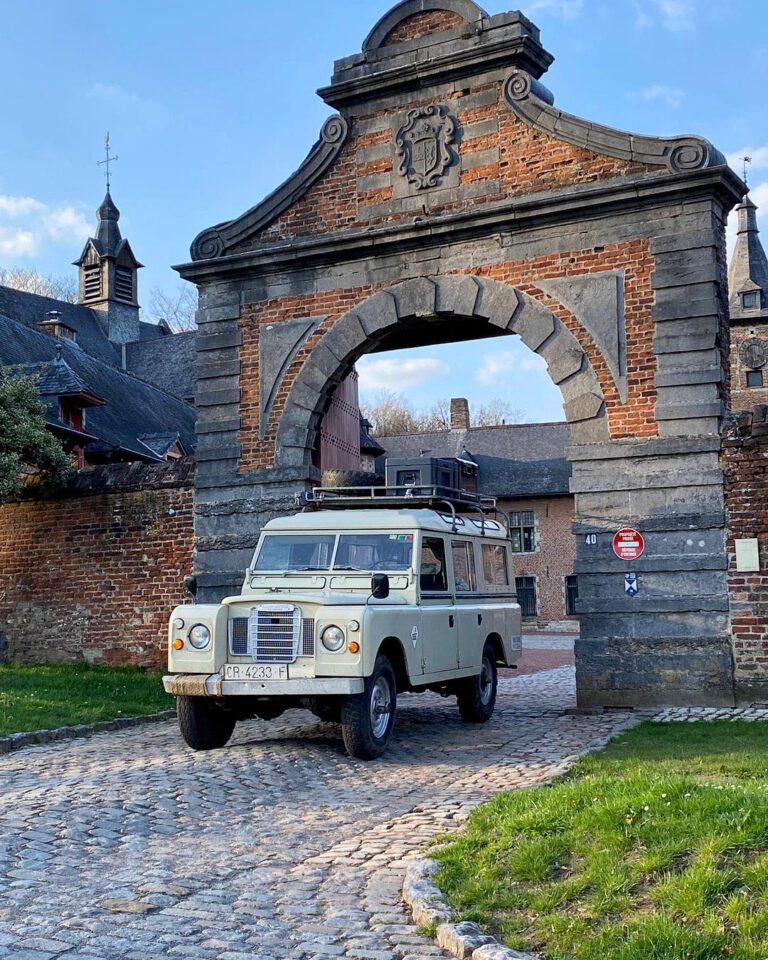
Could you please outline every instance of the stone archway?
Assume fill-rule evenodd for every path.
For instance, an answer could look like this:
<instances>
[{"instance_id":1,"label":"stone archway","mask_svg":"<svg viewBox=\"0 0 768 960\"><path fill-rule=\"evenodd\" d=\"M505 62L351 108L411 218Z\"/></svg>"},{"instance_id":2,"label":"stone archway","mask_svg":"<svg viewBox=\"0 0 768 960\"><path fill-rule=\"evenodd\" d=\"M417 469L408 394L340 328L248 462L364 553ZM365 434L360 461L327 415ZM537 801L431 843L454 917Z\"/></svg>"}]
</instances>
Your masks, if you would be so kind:
<instances>
[{"instance_id":1,"label":"stone archway","mask_svg":"<svg viewBox=\"0 0 768 960\"><path fill-rule=\"evenodd\" d=\"M277 433L276 466L283 468L309 466L316 431L334 389L361 356L382 345L401 325L421 321L428 322L450 317L474 323L479 337L485 324L501 332L519 336L526 345L546 361L550 377L563 393L565 416L574 429L576 442L596 442L609 440L604 397L598 380L578 340L556 316L528 295L501 281L466 275L451 275L432 278L412 278L380 291L337 319L306 359L289 392Z\"/></svg>"},{"instance_id":2,"label":"stone archway","mask_svg":"<svg viewBox=\"0 0 768 960\"><path fill-rule=\"evenodd\" d=\"M318 92L333 110L300 168L268 197L239 216L203 230L192 244L191 261L177 269L199 286L196 559L202 598L214 600L237 589L262 522L293 507L293 494L316 480L308 455L330 391L358 357L410 329L423 338L462 324L490 333L515 334L544 358L564 397L569 422L582 633L577 649L577 690L581 705L730 704L734 696L725 541L726 520L719 434L727 392L728 309L724 222L745 188L716 149L703 138L639 136L580 119L560 109L541 79L552 61L534 24L518 12L490 16L471 0L402 0L375 25L357 53L336 62L331 83ZM635 596L625 593L626 564L611 551L612 534L627 525L644 533L647 553L632 566L641 588Z\"/></svg>"}]
</instances>

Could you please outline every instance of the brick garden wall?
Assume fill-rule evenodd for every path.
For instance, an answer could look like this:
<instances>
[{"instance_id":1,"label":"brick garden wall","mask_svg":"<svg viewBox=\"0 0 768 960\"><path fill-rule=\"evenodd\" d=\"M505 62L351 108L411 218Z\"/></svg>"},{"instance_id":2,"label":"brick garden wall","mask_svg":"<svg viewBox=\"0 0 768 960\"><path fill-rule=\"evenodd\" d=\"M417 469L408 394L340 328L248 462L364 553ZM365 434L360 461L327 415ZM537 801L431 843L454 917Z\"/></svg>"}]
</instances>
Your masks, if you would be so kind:
<instances>
[{"instance_id":1,"label":"brick garden wall","mask_svg":"<svg viewBox=\"0 0 768 960\"><path fill-rule=\"evenodd\" d=\"M729 518L727 549L729 564L728 574L737 694L746 700L768 699L768 435L753 436L755 418L751 412L730 417L724 431L722 458L726 481L726 500ZM736 568L734 540L758 538L761 571L752 573L737 572Z\"/></svg>"},{"instance_id":2,"label":"brick garden wall","mask_svg":"<svg viewBox=\"0 0 768 960\"><path fill-rule=\"evenodd\" d=\"M192 570L194 464L190 461L159 465L124 464L87 470L79 474L70 496L53 500L16 502L0 507L0 639L10 659L19 662L87 661L161 668L166 658L166 625L171 608L184 600L182 578Z\"/></svg>"}]
</instances>

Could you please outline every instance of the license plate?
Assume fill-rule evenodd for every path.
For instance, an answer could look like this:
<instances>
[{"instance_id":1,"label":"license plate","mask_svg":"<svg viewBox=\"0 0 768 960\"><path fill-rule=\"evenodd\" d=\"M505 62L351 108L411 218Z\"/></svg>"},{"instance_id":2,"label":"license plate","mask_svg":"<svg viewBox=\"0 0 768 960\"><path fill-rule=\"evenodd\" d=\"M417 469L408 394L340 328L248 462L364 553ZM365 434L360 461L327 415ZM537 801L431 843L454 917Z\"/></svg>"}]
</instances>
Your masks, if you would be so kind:
<instances>
[{"instance_id":1,"label":"license plate","mask_svg":"<svg viewBox=\"0 0 768 960\"><path fill-rule=\"evenodd\" d=\"M276 664L225 664L223 680L287 680L287 666Z\"/></svg>"}]
</instances>

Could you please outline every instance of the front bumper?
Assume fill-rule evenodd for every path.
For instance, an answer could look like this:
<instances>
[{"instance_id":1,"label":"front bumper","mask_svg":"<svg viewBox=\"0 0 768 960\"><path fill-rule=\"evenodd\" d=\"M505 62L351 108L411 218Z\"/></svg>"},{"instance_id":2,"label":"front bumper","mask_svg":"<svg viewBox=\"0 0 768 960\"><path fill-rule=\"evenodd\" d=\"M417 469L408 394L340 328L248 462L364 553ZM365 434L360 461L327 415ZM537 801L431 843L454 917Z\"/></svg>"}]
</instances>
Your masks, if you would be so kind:
<instances>
[{"instance_id":1,"label":"front bumper","mask_svg":"<svg viewBox=\"0 0 768 960\"><path fill-rule=\"evenodd\" d=\"M363 693L365 681L361 678L310 678L264 681L244 680L222 680L220 674L202 675L178 674L163 677L163 685L166 692L176 696L204 696L215 697L240 696L255 696L259 697L280 696L349 695Z\"/></svg>"}]
</instances>

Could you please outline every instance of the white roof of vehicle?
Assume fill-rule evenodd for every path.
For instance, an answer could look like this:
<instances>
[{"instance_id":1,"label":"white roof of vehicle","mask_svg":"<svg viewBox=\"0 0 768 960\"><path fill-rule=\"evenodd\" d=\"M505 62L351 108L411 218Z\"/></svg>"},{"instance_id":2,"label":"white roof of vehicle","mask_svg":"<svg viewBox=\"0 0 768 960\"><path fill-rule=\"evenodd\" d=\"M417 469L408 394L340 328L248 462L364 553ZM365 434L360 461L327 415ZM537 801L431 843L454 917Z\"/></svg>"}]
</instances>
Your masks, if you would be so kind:
<instances>
[{"instance_id":1,"label":"white roof of vehicle","mask_svg":"<svg viewBox=\"0 0 768 960\"><path fill-rule=\"evenodd\" d=\"M410 531L422 529L444 533L453 531L452 515L427 509L402 510L386 509L356 509L352 510L320 510L279 517L268 522L264 528L265 532L292 532L315 531L337 532L354 531ZM456 517L457 533L497 539L507 539L507 529L496 519L485 518L485 529L483 534L480 515L460 514Z\"/></svg>"}]
</instances>

